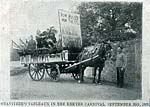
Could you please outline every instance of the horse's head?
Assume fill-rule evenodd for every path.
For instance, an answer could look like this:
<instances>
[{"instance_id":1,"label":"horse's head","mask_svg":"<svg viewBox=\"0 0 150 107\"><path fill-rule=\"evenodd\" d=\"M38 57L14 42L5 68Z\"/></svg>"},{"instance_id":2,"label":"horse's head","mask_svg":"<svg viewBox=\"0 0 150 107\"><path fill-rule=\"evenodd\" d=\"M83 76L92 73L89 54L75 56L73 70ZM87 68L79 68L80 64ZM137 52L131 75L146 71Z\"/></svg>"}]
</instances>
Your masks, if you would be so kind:
<instances>
[{"instance_id":1,"label":"horse's head","mask_svg":"<svg viewBox=\"0 0 150 107\"><path fill-rule=\"evenodd\" d=\"M110 58L111 57L111 53L112 47L110 43L104 41L102 42L97 45L98 49L97 50L97 54L103 58Z\"/></svg>"},{"instance_id":2,"label":"horse's head","mask_svg":"<svg viewBox=\"0 0 150 107\"><path fill-rule=\"evenodd\" d=\"M108 42L104 42L105 46L105 51L111 51L112 47L110 43Z\"/></svg>"}]
</instances>

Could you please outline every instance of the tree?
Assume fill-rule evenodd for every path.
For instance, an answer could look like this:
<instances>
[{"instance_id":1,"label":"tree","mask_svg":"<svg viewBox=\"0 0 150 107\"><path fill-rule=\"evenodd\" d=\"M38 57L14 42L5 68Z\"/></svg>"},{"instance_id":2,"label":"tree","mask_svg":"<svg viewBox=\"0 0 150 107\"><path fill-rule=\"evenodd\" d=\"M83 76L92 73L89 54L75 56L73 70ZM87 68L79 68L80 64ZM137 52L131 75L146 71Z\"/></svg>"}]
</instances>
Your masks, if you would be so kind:
<instances>
[{"instance_id":1,"label":"tree","mask_svg":"<svg viewBox=\"0 0 150 107\"><path fill-rule=\"evenodd\" d=\"M129 40L130 39L140 37L141 39L141 36L138 36L142 34L142 5L141 3L125 2L124 3L120 2L102 2L104 3L98 2L83 2L78 8L81 18L81 28L84 46L90 45L100 39L109 39L113 41Z\"/></svg>"}]
</instances>

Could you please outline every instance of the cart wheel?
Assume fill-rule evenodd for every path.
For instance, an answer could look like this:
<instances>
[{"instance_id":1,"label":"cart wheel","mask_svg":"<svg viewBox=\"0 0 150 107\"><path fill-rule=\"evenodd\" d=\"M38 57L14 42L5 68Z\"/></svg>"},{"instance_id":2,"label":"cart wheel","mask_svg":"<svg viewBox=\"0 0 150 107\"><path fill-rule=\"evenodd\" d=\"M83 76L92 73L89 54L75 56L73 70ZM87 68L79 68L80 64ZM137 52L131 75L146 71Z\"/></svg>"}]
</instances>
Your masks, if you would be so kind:
<instances>
[{"instance_id":1,"label":"cart wheel","mask_svg":"<svg viewBox=\"0 0 150 107\"><path fill-rule=\"evenodd\" d=\"M58 81L60 77L60 73L59 66L58 64L54 65L50 66L52 67L45 69L47 70L47 74L50 76L53 81Z\"/></svg>"},{"instance_id":2,"label":"cart wheel","mask_svg":"<svg viewBox=\"0 0 150 107\"><path fill-rule=\"evenodd\" d=\"M46 71L49 77L51 77L51 68L46 68Z\"/></svg>"},{"instance_id":3,"label":"cart wheel","mask_svg":"<svg viewBox=\"0 0 150 107\"><path fill-rule=\"evenodd\" d=\"M32 80L37 81L39 81L44 77L45 69L41 67L36 64L29 64L29 74L32 79Z\"/></svg>"},{"instance_id":4,"label":"cart wheel","mask_svg":"<svg viewBox=\"0 0 150 107\"><path fill-rule=\"evenodd\" d=\"M72 75L75 80L79 80L79 73L72 73Z\"/></svg>"}]
</instances>

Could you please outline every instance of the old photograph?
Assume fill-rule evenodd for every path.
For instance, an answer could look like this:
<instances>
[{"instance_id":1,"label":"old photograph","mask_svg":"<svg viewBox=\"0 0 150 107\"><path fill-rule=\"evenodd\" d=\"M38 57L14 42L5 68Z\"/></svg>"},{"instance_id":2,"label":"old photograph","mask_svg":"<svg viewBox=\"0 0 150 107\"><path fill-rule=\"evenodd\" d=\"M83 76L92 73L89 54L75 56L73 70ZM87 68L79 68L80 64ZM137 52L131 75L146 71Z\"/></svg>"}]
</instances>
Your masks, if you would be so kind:
<instances>
[{"instance_id":1,"label":"old photograph","mask_svg":"<svg viewBox=\"0 0 150 107\"><path fill-rule=\"evenodd\" d=\"M63 0L59 1L58 0L46 1L26 0L11 4L9 9L10 13L10 21L9 19L10 27L11 41L10 52L10 98L13 100L99 100L142 100L142 16L143 2L99 2Z\"/></svg>"}]
</instances>

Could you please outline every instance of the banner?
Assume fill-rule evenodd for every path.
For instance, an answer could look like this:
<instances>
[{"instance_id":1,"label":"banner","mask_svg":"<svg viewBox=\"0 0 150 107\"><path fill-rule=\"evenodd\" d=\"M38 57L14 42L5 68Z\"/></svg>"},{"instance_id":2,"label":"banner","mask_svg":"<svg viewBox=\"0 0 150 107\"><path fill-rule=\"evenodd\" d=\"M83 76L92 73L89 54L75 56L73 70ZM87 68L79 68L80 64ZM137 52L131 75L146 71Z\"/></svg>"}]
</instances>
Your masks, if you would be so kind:
<instances>
[{"instance_id":1,"label":"banner","mask_svg":"<svg viewBox=\"0 0 150 107\"><path fill-rule=\"evenodd\" d=\"M78 14L73 13L62 10L58 10L59 17L60 27L60 32L62 36L62 46L65 47L74 47L78 48L76 47L80 48L82 45L81 29L80 28L80 15Z\"/></svg>"}]
</instances>

